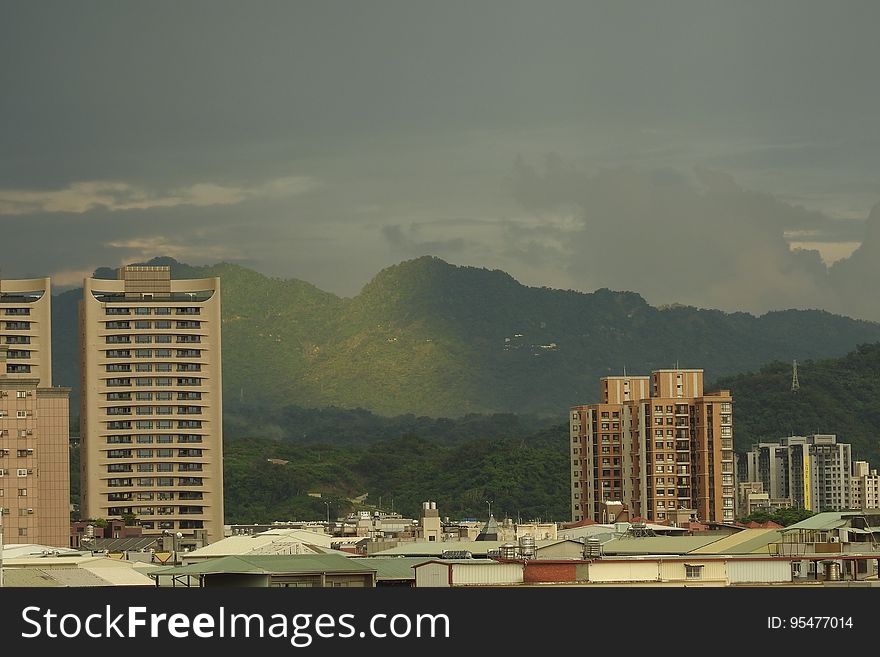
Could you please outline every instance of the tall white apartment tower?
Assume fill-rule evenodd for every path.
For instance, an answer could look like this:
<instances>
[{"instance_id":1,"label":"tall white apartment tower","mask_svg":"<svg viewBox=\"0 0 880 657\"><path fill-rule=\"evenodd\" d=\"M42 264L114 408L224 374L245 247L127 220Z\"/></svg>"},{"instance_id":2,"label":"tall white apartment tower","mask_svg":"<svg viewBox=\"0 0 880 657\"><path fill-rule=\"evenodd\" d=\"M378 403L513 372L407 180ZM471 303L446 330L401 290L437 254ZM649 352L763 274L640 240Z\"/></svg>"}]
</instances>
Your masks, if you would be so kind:
<instances>
[{"instance_id":1,"label":"tall white apartment tower","mask_svg":"<svg viewBox=\"0 0 880 657\"><path fill-rule=\"evenodd\" d=\"M81 493L83 518L105 518L135 515L145 534L180 533L188 537L202 534L209 543L224 537L220 281L216 278L172 281L169 266L129 266L119 270L118 280L86 279L80 308L82 372L82 406L81 417L82 461Z\"/></svg>"}]
</instances>

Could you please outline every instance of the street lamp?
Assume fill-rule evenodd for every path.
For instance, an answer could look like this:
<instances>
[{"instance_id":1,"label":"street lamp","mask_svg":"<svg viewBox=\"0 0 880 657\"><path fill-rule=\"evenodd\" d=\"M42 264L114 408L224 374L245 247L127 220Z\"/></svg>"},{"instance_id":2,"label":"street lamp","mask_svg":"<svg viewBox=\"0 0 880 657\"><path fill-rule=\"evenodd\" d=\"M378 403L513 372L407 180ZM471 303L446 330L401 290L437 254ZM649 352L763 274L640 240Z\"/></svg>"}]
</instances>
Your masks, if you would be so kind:
<instances>
[{"instance_id":1,"label":"street lamp","mask_svg":"<svg viewBox=\"0 0 880 657\"><path fill-rule=\"evenodd\" d=\"M329 501L324 501L325 507L326 505L327 517L327 522L328 528L329 530L330 518L329 510L331 502Z\"/></svg>"},{"instance_id":2,"label":"street lamp","mask_svg":"<svg viewBox=\"0 0 880 657\"><path fill-rule=\"evenodd\" d=\"M489 518L491 519L492 514L491 513L491 506L493 502L493 500L487 500L486 502L488 505Z\"/></svg>"}]
</instances>

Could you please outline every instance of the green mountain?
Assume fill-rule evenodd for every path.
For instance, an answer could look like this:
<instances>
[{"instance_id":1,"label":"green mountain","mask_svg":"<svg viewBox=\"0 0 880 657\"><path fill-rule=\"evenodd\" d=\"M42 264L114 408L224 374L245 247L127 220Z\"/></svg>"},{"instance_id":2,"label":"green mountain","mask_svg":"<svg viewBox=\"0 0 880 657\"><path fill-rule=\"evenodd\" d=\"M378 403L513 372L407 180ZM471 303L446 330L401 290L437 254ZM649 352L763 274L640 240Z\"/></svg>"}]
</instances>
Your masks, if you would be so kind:
<instances>
[{"instance_id":1,"label":"green mountain","mask_svg":"<svg viewBox=\"0 0 880 657\"><path fill-rule=\"evenodd\" d=\"M704 368L708 380L745 371L772 360L808 359L840 355L862 343L880 341L880 324L849 319L820 311L779 311L759 316L680 306L652 308L638 294L604 289L592 293L525 287L502 271L453 266L436 258L424 257L384 269L354 299L341 298L302 281L271 278L235 264L193 267L163 258L149 264L171 263L174 277L221 277L223 311L224 407L231 415L247 409L278 409L285 406L363 408L385 415L412 414L437 417L458 417L472 413L524 413L559 417L572 404L597 401L599 377L623 371L644 372L674 365ZM55 384L79 387L76 336L76 303L80 290L57 295L53 311ZM98 275L111 276L111 270L99 270Z\"/></svg>"},{"instance_id":2,"label":"green mountain","mask_svg":"<svg viewBox=\"0 0 880 657\"><path fill-rule=\"evenodd\" d=\"M752 444L761 440L774 440L791 435L807 435L815 433L835 433L840 441L853 444L854 459L869 460L875 467L880 464L880 349L880 344L860 345L856 350L840 358L804 361L798 361L799 391L791 392L792 366L790 362L772 362L757 371L724 378L716 382L715 387L731 389L734 399L734 439L737 451L746 451Z\"/></svg>"}]
</instances>

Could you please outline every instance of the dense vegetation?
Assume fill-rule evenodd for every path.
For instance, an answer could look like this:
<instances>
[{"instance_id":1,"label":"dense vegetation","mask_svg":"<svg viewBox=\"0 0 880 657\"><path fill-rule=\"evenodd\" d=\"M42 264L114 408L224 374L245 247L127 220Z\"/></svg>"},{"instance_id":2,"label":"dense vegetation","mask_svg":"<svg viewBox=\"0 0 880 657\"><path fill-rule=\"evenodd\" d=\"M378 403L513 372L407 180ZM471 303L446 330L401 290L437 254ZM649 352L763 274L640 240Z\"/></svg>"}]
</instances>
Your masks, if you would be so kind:
<instances>
[{"instance_id":1,"label":"dense vegetation","mask_svg":"<svg viewBox=\"0 0 880 657\"><path fill-rule=\"evenodd\" d=\"M381 418L362 413L360 440L337 444L338 433L345 433L348 413L339 411L297 411L303 422L295 426L325 427L326 433L314 433L305 445L295 429L294 440L259 437L227 437L224 448L225 508L227 522L244 523L296 519L322 519L328 511L336 518L357 508L382 508L416 516L421 503L428 500L436 501L442 514L454 517L486 517L486 500L493 500L494 513L516 517L564 520L569 518L567 428L562 424L524 437L517 437L526 425L515 419L505 425L490 417L473 417L463 420L436 420L421 427L428 439L408 433L409 418ZM71 450L71 483L78 502L79 480L79 449ZM320 499L308 493L321 493Z\"/></svg>"},{"instance_id":2,"label":"dense vegetation","mask_svg":"<svg viewBox=\"0 0 880 657\"><path fill-rule=\"evenodd\" d=\"M766 511L757 511L745 517L739 519L739 521L745 523L756 522L762 524L771 521L786 527L800 522L816 514L812 511L803 509L791 508L787 508L770 512Z\"/></svg>"},{"instance_id":3,"label":"dense vegetation","mask_svg":"<svg viewBox=\"0 0 880 657\"><path fill-rule=\"evenodd\" d=\"M359 447L341 447L325 444L308 446L256 438L229 441L225 448L226 517L228 522L248 522L295 518L321 518L325 512L324 499L332 499L331 512L335 517L356 507L350 500L366 494L365 505L378 505L417 517L421 501L437 501L441 514L456 517L486 517L488 499L493 501L493 511L500 516L565 520L570 516L567 441L567 428L561 425L524 439L474 438L452 445L445 445L408 435ZM322 492L322 500L307 496L309 492ZM284 464L272 463L267 459L290 461Z\"/></svg>"},{"instance_id":4,"label":"dense vegetation","mask_svg":"<svg viewBox=\"0 0 880 657\"><path fill-rule=\"evenodd\" d=\"M800 390L791 392L792 366L790 362L773 362L755 372L725 378L718 381L714 387L731 389L734 399L734 438L737 451L746 451L752 444L761 440L777 440L783 436L822 433L835 433L840 441L853 444L854 459L871 461L875 467L880 464L880 349L880 344L860 345L855 351L841 358L798 362Z\"/></svg>"},{"instance_id":5,"label":"dense vegetation","mask_svg":"<svg viewBox=\"0 0 880 657\"><path fill-rule=\"evenodd\" d=\"M660 309L648 305L637 293L601 290L591 293L524 287L504 272L453 266L435 258L424 257L382 270L354 299L343 299L302 281L270 278L234 264L194 267L159 258L150 264L171 263L174 277L222 277L224 407L234 414L259 406L274 412L285 406L363 408L389 416L410 413L421 416L458 417L472 413L534 413L557 418L572 404L598 401L598 377L623 371L644 372L674 365L704 368L708 379L738 373L775 359L787 361L841 355L859 343L880 341L880 324L853 320L819 311L782 311L756 316L679 306ZM53 359L56 384L74 387L72 408L76 409L79 387L76 309L80 289L55 296L53 310ZM98 270L98 276L113 277L111 270Z\"/></svg>"}]
</instances>

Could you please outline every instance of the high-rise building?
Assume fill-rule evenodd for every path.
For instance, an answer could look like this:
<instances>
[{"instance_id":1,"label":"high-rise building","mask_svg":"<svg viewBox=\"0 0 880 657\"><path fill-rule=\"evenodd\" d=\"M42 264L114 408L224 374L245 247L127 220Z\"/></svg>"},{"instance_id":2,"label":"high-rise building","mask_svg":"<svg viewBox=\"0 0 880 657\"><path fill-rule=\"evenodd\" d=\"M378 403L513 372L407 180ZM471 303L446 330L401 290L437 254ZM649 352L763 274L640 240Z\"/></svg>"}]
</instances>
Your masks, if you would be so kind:
<instances>
[{"instance_id":1,"label":"high-rise building","mask_svg":"<svg viewBox=\"0 0 880 657\"><path fill-rule=\"evenodd\" d=\"M876 469L871 469L869 463L865 461L854 461L851 482L852 494L851 505L853 509L880 509L880 477Z\"/></svg>"},{"instance_id":2,"label":"high-rise building","mask_svg":"<svg viewBox=\"0 0 880 657\"><path fill-rule=\"evenodd\" d=\"M178 533L188 536L203 536L209 543L223 537L223 474L220 279L172 280L169 266L129 266L119 270L118 280L86 279L80 310L82 349L82 514L88 518L136 516L145 534Z\"/></svg>"},{"instance_id":3,"label":"high-rise building","mask_svg":"<svg viewBox=\"0 0 880 657\"><path fill-rule=\"evenodd\" d=\"M70 512L69 447L69 388L53 388L51 377L51 288L49 279L0 280L0 517L4 530L4 542L34 543L65 548L69 542Z\"/></svg>"},{"instance_id":4,"label":"high-rise building","mask_svg":"<svg viewBox=\"0 0 880 657\"><path fill-rule=\"evenodd\" d=\"M756 444L744 455L745 467L739 470L742 483L761 482L771 498L790 498L794 507L819 512L844 510L852 508L852 468L851 445L837 441L837 436L830 434L816 434L808 436L795 436L783 438L777 443L765 442Z\"/></svg>"},{"instance_id":5,"label":"high-rise building","mask_svg":"<svg viewBox=\"0 0 880 657\"><path fill-rule=\"evenodd\" d=\"M670 369L654 371L651 376L619 376L601 378L601 403L572 407L570 416L572 516L574 520L591 519L601 522L609 521L602 514L603 503L610 500L621 501L630 509L630 515L658 521L682 517L681 510L691 510L694 517L706 521L728 521L734 519L735 492L732 423L732 398L729 391L703 393L703 370Z\"/></svg>"}]
</instances>

